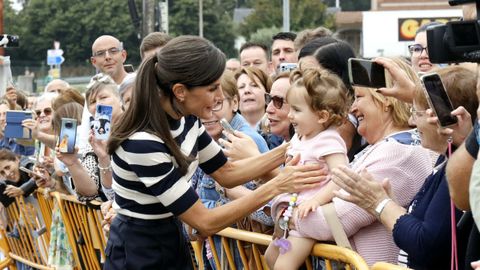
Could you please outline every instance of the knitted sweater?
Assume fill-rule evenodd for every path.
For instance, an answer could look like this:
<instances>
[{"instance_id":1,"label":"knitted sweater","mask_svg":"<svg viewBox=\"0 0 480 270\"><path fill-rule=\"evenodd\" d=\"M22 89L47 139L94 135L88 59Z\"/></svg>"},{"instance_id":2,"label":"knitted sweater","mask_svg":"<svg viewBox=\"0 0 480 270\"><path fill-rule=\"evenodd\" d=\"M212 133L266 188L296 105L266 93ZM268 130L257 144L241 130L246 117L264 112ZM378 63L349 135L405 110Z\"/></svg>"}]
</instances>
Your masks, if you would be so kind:
<instances>
[{"instance_id":1,"label":"knitted sweater","mask_svg":"<svg viewBox=\"0 0 480 270\"><path fill-rule=\"evenodd\" d=\"M389 177L395 198L401 206L407 207L424 182L425 178L432 172L432 161L428 150L418 145L412 145L401 143L394 139L388 138L367 147L351 164L352 169L358 172L365 168L377 182ZM379 261L397 263L399 248L395 245L391 233L373 216L363 209L356 205L334 197L333 202L338 216L353 247L366 261L370 266ZM297 220L296 225L301 231L311 231L311 238L327 241L334 241L329 227L321 211L316 211L314 215L310 215L305 218ZM311 224L317 224L313 228Z\"/></svg>"}]
</instances>

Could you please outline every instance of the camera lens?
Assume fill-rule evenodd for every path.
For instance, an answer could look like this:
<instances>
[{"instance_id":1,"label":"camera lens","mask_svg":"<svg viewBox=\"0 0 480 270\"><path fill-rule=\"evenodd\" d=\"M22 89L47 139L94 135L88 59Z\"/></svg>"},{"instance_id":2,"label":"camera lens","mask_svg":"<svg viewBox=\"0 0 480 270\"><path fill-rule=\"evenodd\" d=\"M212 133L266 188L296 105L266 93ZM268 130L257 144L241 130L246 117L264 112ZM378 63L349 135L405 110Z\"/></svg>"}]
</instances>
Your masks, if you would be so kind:
<instances>
[{"instance_id":1,"label":"camera lens","mask_svg":"<svg viewBox=\"0 0 480 270\"><path fill-rule=\"evenodd\" d=\"M72 128L72 126L73 126L71 122L67 122L65 125L66 128Z\"/></svg>"}]
</instances>

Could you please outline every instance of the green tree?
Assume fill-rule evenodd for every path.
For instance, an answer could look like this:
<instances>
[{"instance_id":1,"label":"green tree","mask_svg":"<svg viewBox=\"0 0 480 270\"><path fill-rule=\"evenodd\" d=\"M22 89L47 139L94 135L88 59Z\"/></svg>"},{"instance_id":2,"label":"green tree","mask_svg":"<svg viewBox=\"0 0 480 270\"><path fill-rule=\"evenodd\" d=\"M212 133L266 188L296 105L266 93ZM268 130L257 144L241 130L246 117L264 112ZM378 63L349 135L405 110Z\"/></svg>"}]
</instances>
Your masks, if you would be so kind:
<instances>
[{"instance_id":1,"label":"green tree","mask_svg":"<svg viewBox=\"0 0 480 270\"><path fill-rule=\"evenodd\" d=\"M120 0L105 1L99 0L86 0L82 1L76 0L29 0L22 10L17 14L12 14L9 10L5 19L5 32L14 33L20 35L20 47L8 50L8 54L17 60L45 61L47 50L53 48L53 40L59 41L64 52L65 61L64 65L75 65L88 62L91 55L91 45L98 36L106 34L113 35L123 42L125 48L128 52L128 62L139 63L139 54L138 50L140 42L132 25L126 1Z\"/></svg>"},{"instance_id":2,"label":"green tree","mask_svg":"<svg viewBox=\"0 0 480 270\"><path fill-rule=\"evenodd\" d=\"M235 0L203 0L203 15L204 27L203 29L204 37L211 41L229 57L238 55L234 48L235 32L232 19L235 5ZM199 0L176 0L170 2L169 17L169 33L174 36L183 35L198 35L199 31L198 18Z\"/></svg>"},{"instance_id":3,"label":"green tree","mask_svg":"<svg viewBox=\"0 0 480 270\"><path fill-rule=\"evenodd\" d=\"M290 0L290 27L292 31L300 31L307 28L315 28L319 26L323 26L331 29L334 25L333 16L326 13L326 6L322 1L314 0ZM240 26L240 33L248 39L250 38L251 34L262 28L281 27L283 18L282 9L282 5L283 1L279 0L258 0L253 3L254 12L248 16Z\"/></svg>"}]
</instances>

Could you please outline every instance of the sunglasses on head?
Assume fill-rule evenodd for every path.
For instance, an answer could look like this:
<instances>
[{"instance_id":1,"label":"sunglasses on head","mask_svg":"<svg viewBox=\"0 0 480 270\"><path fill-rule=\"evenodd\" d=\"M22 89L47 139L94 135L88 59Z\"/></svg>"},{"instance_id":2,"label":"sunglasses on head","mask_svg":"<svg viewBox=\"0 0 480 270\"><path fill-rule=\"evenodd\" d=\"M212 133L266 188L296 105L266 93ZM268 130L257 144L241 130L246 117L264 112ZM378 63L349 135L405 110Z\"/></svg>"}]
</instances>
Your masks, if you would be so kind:
<instances>
[{"instance_id":1,"label":"sunglasses on head","mask_svg":"<svg viewBox=\"0 0 480 270\"><path fill-rule=\"evenodd\" d=\"M49 108L44 108L43 111L44 115L48 116L52 114L52 108L48 107ZM37 110L33 111L35 112L37 116L40 116L42 112L42 110Z\"/></svg>"},{"instance_id":2,"label":"sunglasses on head","mask_svg":"<svg viewBox=\"0 0 480 270\"><path fill-rule=\"evenodd\" d=\"M268 104L273 101L273 104L276 109L281 109L285 101L284 98L277 96L271 96L270 94L266 93L265 94L265 102L268 107Z\"/></svg>"}]
</instances>

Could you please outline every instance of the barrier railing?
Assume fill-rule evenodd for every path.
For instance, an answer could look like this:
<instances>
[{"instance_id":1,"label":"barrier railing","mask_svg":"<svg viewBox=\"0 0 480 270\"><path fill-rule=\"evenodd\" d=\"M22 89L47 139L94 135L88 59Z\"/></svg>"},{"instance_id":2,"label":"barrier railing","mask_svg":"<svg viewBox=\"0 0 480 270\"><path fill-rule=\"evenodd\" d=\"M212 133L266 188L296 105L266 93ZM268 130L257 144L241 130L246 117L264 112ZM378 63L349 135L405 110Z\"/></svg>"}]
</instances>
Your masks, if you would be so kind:
<instances>
[{"instance_id":1,"label":"barrier railing","mask_svg":"<svg viewBox=\"0 0 480 270\"><path fill-rule=\"evenodd\" d=\"M102 217L99 203L84 203L77 201L75 197L54 192L46 197L42 190L33 195L37 200L26 199L19 197L6 209L7 215L7 227L1 230L0 247L7 258L0 262L0 268L16 269L16 263L19 262L37 269L52 270L57 268L48 265L48 255L52 218L55 202L61 215L72 251L74 259L74 269L100 270L105 254L106 241L101 226ZM235 262L235 253L240 259L243 269L268 269L262 252L271 241L271 236L263 234L231 228L227 228L215 234L220 237L221 254L217 253L216 242L211 236L208 239L216 269L237 269ZM366 270L370 268L361 256L352 250L334 245L320 243L313 246L311 255L323 261L325 269L330 270L335 269L334 265L339 263L346 269ZM199 270L203 270L205 262L202 253L203 242L192 242L196 262ZM408 268L386 263L380 262L372 266L371 270L408 270ZM307 258L305 267L309 270L313 269L311 258Z\"/></svg>"},{"instance_id":2,"label":"barrier railing","mask_svg":"<svg viewBox=\"0 0 480 270\"><path fill-rule=\"evenodd\" d=\"M263 256L260 251L262 247L268 246L271 241L271 236L263 234L241 230L233 228L227 228L217 233L221 238L221 248L222 252L225 256L226 260L220 260L214 240L211 236L207 239L211 249L212 255L215 261L216 269L228 269L237 270L234 260L234 256L233 248L239 251L238 252L244 269L268 269ZM368 270L369 268L364 259L357 253L349 249L340 247L335 245L323 244L318 243L314 246L310 255L325 260L325 265L327 270L333 269L333 263L338 262L345 265L345 269ZM204 263L202 255L202 249L203 243L191 243L195 250L198 268L200 270L204 269ZM307 269L312 270L311 260L307 258L306 263ZM234 248L230 247L234 242ZM250 257L246 256L250 253Z\"/></svg>"}]
</instances>

